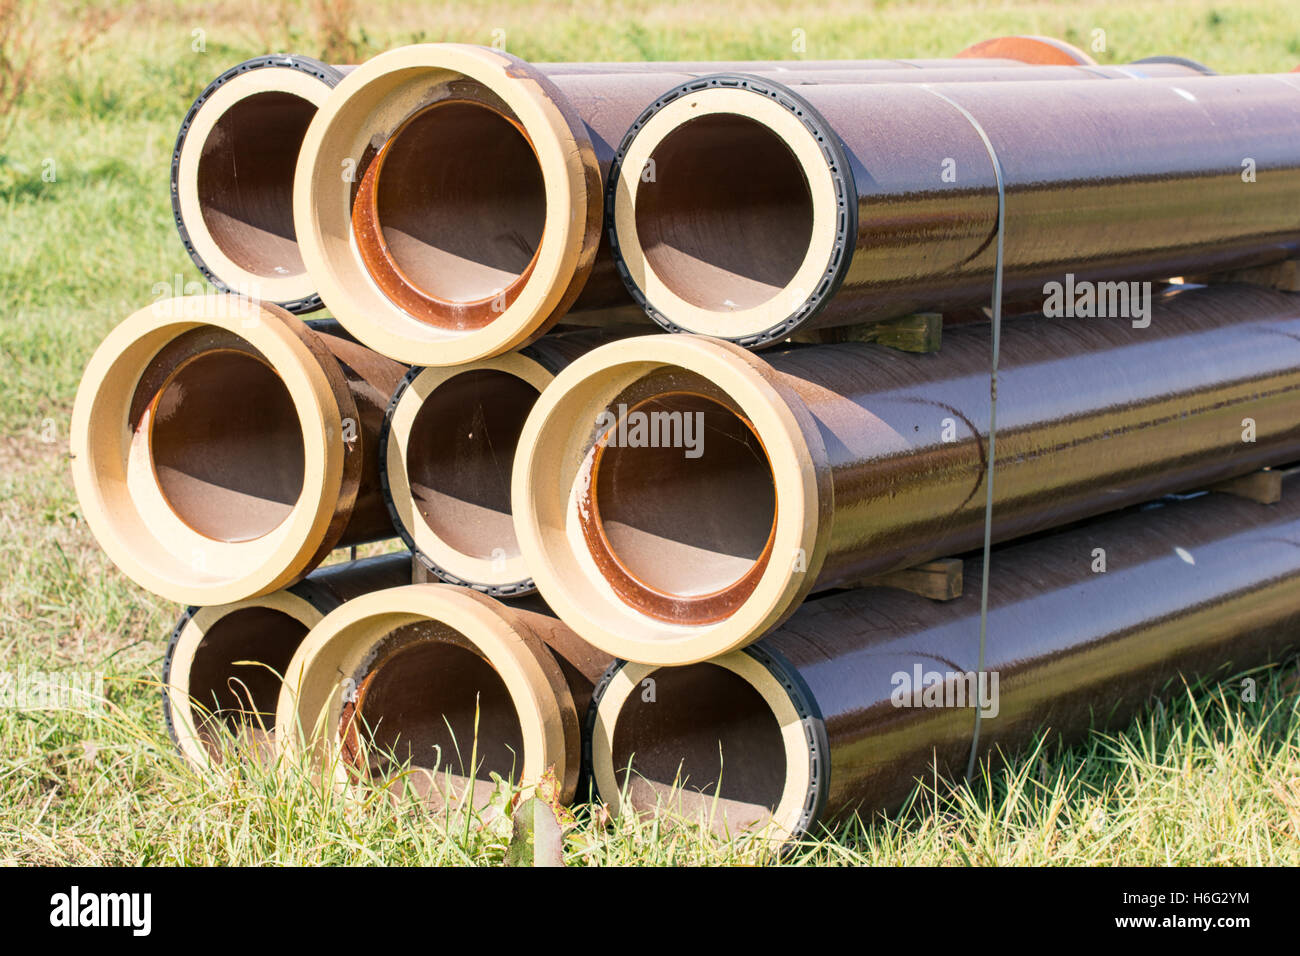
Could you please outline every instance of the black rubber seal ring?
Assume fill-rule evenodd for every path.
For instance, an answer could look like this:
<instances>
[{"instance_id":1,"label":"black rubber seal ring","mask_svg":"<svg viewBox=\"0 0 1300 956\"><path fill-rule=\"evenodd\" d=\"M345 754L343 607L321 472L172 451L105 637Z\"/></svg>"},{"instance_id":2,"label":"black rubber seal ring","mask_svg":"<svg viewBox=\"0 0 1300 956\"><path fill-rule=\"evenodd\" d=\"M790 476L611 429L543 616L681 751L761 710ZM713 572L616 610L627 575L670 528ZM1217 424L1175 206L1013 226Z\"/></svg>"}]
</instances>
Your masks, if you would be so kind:
<instances>
[{"instance_id":1,"label":"black rubber seal ring","mask_svg":"<svg viewBox=\"0 0 1300 956\"><path fill-rule=\"evenodd\" d=\"M831 770L829 741L823 716L810 689L796 668L780 653L762 646L762 642L745 647L742 651L764 667L782 686L799 716L809 751L809 787L798 821L780 852L784 856L796 850L798 845L815 827L823 813L828 796ZM599 706L614 677L628 662L617 658L605 672L595 686L583 726L581 764L583 773L594 782L592 744Z\"/></svg>"},{"instance_id":2,"label":"black rubber seal ring","mask_svg":"<svg viewBox=\"0 0 1300 956\"><path fill-rule=\"evenodd\" d=\"M181 752L180 742L176 729L169 693L171 672L176 648L183 630L200 608L196 606L189 606L181 615L171 634L164 656L162 676L161 699L164 721L168 735L177 753Z\"/></svg>"},{"instance_id":3,"label":"black rubber seal ring","mask_svg":"<svg viewBox=\"0 0 1300 956\"><path fill-rule=\"evenodd\" d=\"M537 591L534 579L530 577L502 585L489 585L463 579L439 565L418 547L412 534L402 522L394 501L387 464L387 454L393 415L402 396L416 378L425 371L425 367L415 366L410 369L395 391L388 405L380 428L378 448L378 463L381 494L395 530L408 549L424 568L446 583L465 587L496 598L516 598L531 594Z\"/></svg>"},{"instance_id":4,"label":"black rubber seal ring","mask_svg":"<svg viewBox=\"0 0 1300 956\"><path fill-rule=\"evenodd\" d=\"M272 54L247 60L223 72L207 86L190 107L181 125L173 151L170 173L170 187L174 222L185 249L206 280L221 292L232 293L230 287L211 270L195 248L181 213L178 192L178 181L180 156L189 131L198 112L217 90L231 79L256 69L267 68L287 68L306 73L333 89L345 75L335 68L313 58L298 55ZM318 294L313 294L297 300L273 303L294 314L303 314L319 310L324 306Z\"/></svg>"},{"instance_id":5,"label":"black rubber seal ring","mask_svg":"<svg viewBox=\"0 0 1300 956\"><path fill-rule=\"evenodd\" d=\"M837 208L835 241L828 264L815 288L795 310L775 325L758 333L721 338L748 348L757 348L784 339L820 312L842 284L853 256L858 228L858 195L848 156L841 140L823 116L808 102L788 87L764 78L742 74L712 74L682 83L661 96L638 116L621 142L610 168L605 192L605 229L618 274L632 297L651 319L667 331L676 333L689 331L675 324L651 303L632 278L622 259L615 224L614 209L621 169L632 142L643 127L661 110L682 96L712 88L744 89L769 98L794 115L818 143L834 184Z\"/></svg>"}]
</instances>

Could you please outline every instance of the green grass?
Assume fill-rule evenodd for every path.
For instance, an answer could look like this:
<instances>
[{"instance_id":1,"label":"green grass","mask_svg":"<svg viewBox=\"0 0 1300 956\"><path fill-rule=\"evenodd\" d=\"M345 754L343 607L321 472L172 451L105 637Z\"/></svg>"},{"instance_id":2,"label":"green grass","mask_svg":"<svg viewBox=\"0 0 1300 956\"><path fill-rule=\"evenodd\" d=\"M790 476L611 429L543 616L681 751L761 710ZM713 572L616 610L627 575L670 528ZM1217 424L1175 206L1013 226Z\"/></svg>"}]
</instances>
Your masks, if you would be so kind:
<instances>
[{"instance_id":1,"label":"green grass","mask_svg":"<svg viewBox=\"0 0 1300 956\"><path fill-rule=\"evenodd\" d=\"M257 27L245 4L152 2L114 5L121 19L60 62L46 62L0 145L0 416L0 671L67 670L104 672L110 705L104 714L0 711L0 863L499 863L506 852L499 826L483 819L449 828L416 806L394 806L384 797L352 804L314 787L304 775L248 767L201 779L174 755L164 734L156 685L166 638L179 609L133 586L105 560L81 522L67 471L67 424L79 374L96 343L117 320L155 299L155 286L199 278L173 232L168 194L168 167L175 130L191 99L216 72L270 48L324 53L311 17L291 3L265 3L269 15L286 8L297 28ZM1011 759L1008 769L947 796L920 790L910 807L892 817L850 822L793 853L786 862L813 864L1156 863L1300 863L1300 721L1294 665L1262 674L1257 703L1240 701L1231 682L1178 692L1115 736L1096 734L1070 750L1049 741ZM809 58L942 56L999 33L1044 33L1088 45L1096 28L1107 34L1101 62L1121 62L1158 53L1183 54L1227 71L1288 70L1300 62L1300 25L1292 0L1092 3L859 2L726 4L597 2L588 4L499 0L460 9L416 3L372 2L355 40L368 51L417 40L489 41L502 28L511 51L535 59L739 58L789 56L793 29L805 30ZM764 846L724 841L659 821L594 819L581 813L565 838L567 863L747 863L771 861ZM57 33L82 4L42 6L45 35ZM190 50L195 29L204 30L206 53ZM54 182L42 177L53 159Z\"/></svg>"}]
</instances>

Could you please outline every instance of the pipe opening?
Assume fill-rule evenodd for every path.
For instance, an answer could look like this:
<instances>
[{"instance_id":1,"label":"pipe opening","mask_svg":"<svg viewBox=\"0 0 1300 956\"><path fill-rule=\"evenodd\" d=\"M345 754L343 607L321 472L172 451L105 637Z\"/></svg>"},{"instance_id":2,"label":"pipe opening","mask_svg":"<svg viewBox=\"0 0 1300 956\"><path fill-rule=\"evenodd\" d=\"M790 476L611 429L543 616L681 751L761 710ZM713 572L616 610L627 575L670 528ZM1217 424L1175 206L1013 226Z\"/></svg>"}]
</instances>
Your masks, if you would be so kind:
<instances>
[{"instance_id":1,"label":"pipe opening","mask_svg":"<svg viewBox=\"0 0 1300 956\"><path fill-rule=\"evenodd\" d=\"M400 645L368 672L357 691L358 729L368 740L369 774L382 780L407 763L432 775L435 788L449 775L460 785L470 776L481 782L490 782L492 772L514 781L523 767L523 728L507 686L489 662L466 645L462 635L436 622L422 622L397 629L386 640Z\"/></svg>"},{"instance_id":2,"label":"pipe opening","mask_svg":"<svg viewBox=\"0 0 1300 956\"><path fill-rule=\"evenodd\" d=\"M617 716L611 744L612 764L619 787L635 810L648 811L663 806L693 816L696 811L710 811L717 798L716 830L733 832L767 823L780 804L786 783L786 752L779 721L759 691L737 673L712 663L656 669L654 701L646 703L639 688L624 702Z\"/></svg>"},{"instance_id":3,"label":"pipe opening","mask_svg":"<svg viewBox=\"0 0 1300 956\"><path fill-rule=\"evenodd\" d=\"M298 155L305 134L316 112L316 106L304 98L287 92L270 91L257 93L236 102L219 119L204 142L198 164L196 185L204 225L221 252L239 267L255 275L272 278L303 274L305 267L298 248L293 218L293 182Z\"/></svg>"},{"instance_id":4,"label":"pipe opening","mask_svg":"<svg viewBox=\"0 0 1300 956\"><path fill-rule=\"evenodd\" d=\"M397 278L431 301L421 318L436 324L461 329L467 324L463 306L508 299L525 281L541 241L546 211L545 190L541 166L530 141L516 121L491 106L467 99L438 102L413 116L390 140L375 162L375 214L384 247L380 253L397 272ZM502 308L474 316L473 324L486 325Z\"/></svg>"},{"instance_id":5,"label":"pipe opening","mask_svg":"<svg viewBox=\"0 0 1300 956\"><path fill-rule=\"evenodd\" d=\"M454 375L431 392L423 402L412 423L407 445L406 465L409 487L417 511L432 532L442 541L460 553L487 560L518 558L520 551L514 527L510 498L512 465L520 433L539 392L533 385L510 373L494 369L476 369Z\"/></svg>"},{"instance_id":6,"label":"pipe opening","mask_svg":"<svg viewBox=\"0 0 1300 956\"><path fill-rule=\"evenodd\" d=\"M777 133L751 118L734 114L710 114L677 126L654 147L650 157L656 175L638 186L635 207L637 237L649 268L672 293L696 307L717 312L737 311L759 306L775 297L794 279L807 254L813 231L813 198L805 175L793 152Z\"/></svg>"},{"instance_id":7,"label":"pipe opening","mask_svg":"<svg viewBox=\"0 0 1300 956\"><path fill-rule=\"evenodd\" d=\"M176 366L150 402L148 418L149 453L157 483L169 507L193 530L217 541L238 542L259 538L277 528L291 513L303 489L305 473L304 441L294 402L281 378L264 360L248 352L230 349L204 351Z\"/></svg>"},{"instance_id":8,"label":"pipe opening","mask_svg":"<svg viewBox=\"0 0 1300 956\"><path fill-rule=\"evenodd\" d=\"M775 479L764 448L748 422L729 406L693 391L665 391L637 403L625 412L595 447L590 458L590 508L583 508L588 543L595 559L623 600L654 616L689 623L706 623L726 616L751 593L768 560L776 519Z\"/></svg>"},{"instance_id":9,"label":"pipe opening","mask_svg":"<svg viewBox=\"0 0 1300 956\"><path fill-rule=\"evenodd\" d=\"M287 613L268 607L245 607L227 614L208 627L195 649L189 669L188 695L192 702L196 735L213 758L219 757L222 749L218 733L222 728L237 735L273 729L281 681L296 650L307 635L308 627Z\"/></svg>"}]
</instances>

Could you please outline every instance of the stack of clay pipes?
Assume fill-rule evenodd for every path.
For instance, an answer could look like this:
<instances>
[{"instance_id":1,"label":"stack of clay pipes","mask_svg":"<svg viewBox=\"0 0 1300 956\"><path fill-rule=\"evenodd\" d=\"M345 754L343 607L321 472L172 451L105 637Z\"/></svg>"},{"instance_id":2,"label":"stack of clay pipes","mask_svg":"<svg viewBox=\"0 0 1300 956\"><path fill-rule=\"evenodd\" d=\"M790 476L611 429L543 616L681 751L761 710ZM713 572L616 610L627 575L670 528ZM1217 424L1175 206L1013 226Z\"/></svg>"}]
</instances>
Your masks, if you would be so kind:
<instances>
[{"instance_id":1,"label":"stack of clay pipes","mask_svg":"<svg viewBox=\"0 0 1300 956\"><path fill-rule=\"evenodd\" d=\"M1023 37L992 40L943 61L531 64L499 50L445 43L397 48L352 69L287 55L246 61L213 81L186 115L174 155L171 193L180 236L213 292L157 301L114 328L89 362L74 408L73 473L84 516L111 560L140 586L187 606L166 653L165 713L179 748L200 767L220 764L233 732L277 757L300 756L342 788L401 777L429 800L486 801L498 776L526 788L552 774L562 800L602 800L612 811L672 811L722 831L794 841L848 814L896 807L921 777L962 775L978 732L978 756L1012 752L1045 728L1067 739L1123 720L1171 683L1259 668L1287 653L1300 609L1300 499L1285 466L1300 459L1300 205L1300 75L1226 76L1175 56L1104 68L1062 42ZM351 563L329 563L332 552L394 538L407 549Z\"/></svg>"}]
</instances>

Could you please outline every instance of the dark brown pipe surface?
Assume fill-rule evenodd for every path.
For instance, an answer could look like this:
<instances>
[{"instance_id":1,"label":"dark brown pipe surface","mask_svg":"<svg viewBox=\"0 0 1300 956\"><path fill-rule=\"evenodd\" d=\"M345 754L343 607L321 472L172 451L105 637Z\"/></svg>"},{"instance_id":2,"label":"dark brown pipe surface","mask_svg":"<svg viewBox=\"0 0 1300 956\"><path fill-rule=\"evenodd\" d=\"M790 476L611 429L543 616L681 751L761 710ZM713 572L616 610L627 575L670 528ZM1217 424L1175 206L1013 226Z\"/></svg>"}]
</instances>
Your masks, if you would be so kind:
<instances>
[{"instance_id":1,"label":"dark brown pipe surface","mask_svg":"<svg viewBox=\"0 0 1300 956\"><path fill-rule=\"evenodd\" d=\"M406 366L388 359L344 336L320 332L320 336L339 364L354 398L358 415L355 438L364 456L358 483L357 496L347 523L335 547L348 546L393 537L395 533L384 502L378 454L380 432L389 400L407 372Z\"/></svg>"},{"instance_id":2,"label":"dark brown pipe surface","mask_svg":"<svg viewBox=\"0 0 1300 956\"><path fill-rule=\"evenodd\" d=\"M824 133L843 145L843 156L830 156L845 202L838 221L827 219L838 243L819 284L768 328L739 330L728 338L750 347L780 341L797 329L856 323L918 311L954 309L990 303L996 250L997 192L992 161L969 112L988 136L1002 166L1006 188L1005 296L1043 296L1043 285L1072 273L1080 280L1156 279L1181 274L1202 274L1278 261L1300 253L1300 83L1287 75L1161 77L1134 84L1059 82L847 85L833 84L778 88L767 79L711 78L713 86L747 84L755 96L771 96L824 122ZM669 200L683 183L659 165L658 181L639 185L637 210L665 194L651 223L638 213L638 230L666 236L693 258L720 255L715 238L750 212L749 202L716 200L711 211L688 213ZM660 275L666 281L697 282L704 306L723 316L730 286L747 278L746 265L724 265L708 281ZM692 330L690 320L646 298L628 276L633 292L657 321L674 330ZM701 136L697 164L725 154L725 142ZM775 167L762 188L779 197L791 170ZM802 260L803 249L794 251L787 273ZM798 189L786 203L797 215Z\"/></svg>"},{"instance_id":3,"label":"dark brown pipe surface","mask_svg":"<svg viewBox=\"0 0 1300 956\"><path fill-rule=\"evenodd\" d=\"M1017 318L1005 322L1001 338L993 522L994 540L1002 541L1300 457L1300 298L1239 285L1169 292L1153 301L1149 328L1133 328L1128 320ZM989 399L990 333L986 326L968 324L949 331L938 354L908 355L865 343L794 348L770 358L781 383L801 398L816 422L833 486L834 515L822 526L828 549L815 587L820 590L978 547L983 536ZM1247 417L1255 422L1255 441L1243 441Z\"/></svg>"},{"instance_id":4,"label":"dark brown pipe surface","mask_svg":"<svg viewBox=\"0 0 1300 956\"><path fill-rule=\"evenodd\" d=\"M1120 727L1155 694L1173 692L1181 678L1225 676L1275 661L1300 641L1300 488L1292 477L1280 504L1265 505L1226 495L1208 495L1118 516L992 553L985 672L997 675L997 695L988 695L980 735L980 755L1021 750L1043 728L1074 741L1090 729ZM957 600L941 603L890 588L866 588L812 600L775 633L745 650L785 684L803 715L808 738L820 746L795 838L856 810L865 812L897 808L919 780L932 782L934 769L950 778L961 776L969 755L976 712L969 706L925 706L911 691L936 680L953 690L959 677L978 669L980 590L971 587ZM651 705L634 693L623 707L619 720L672 727L667 710L689 711L715 687L703 679L689 700L659 693ZM975 558L967 564L967 580L980 580L982 564ZM655 747L670 750L676 741L646 732ZM1098 549L1104 550L1105 572L1097 572Z\"/></svg>"}]
</instances>

